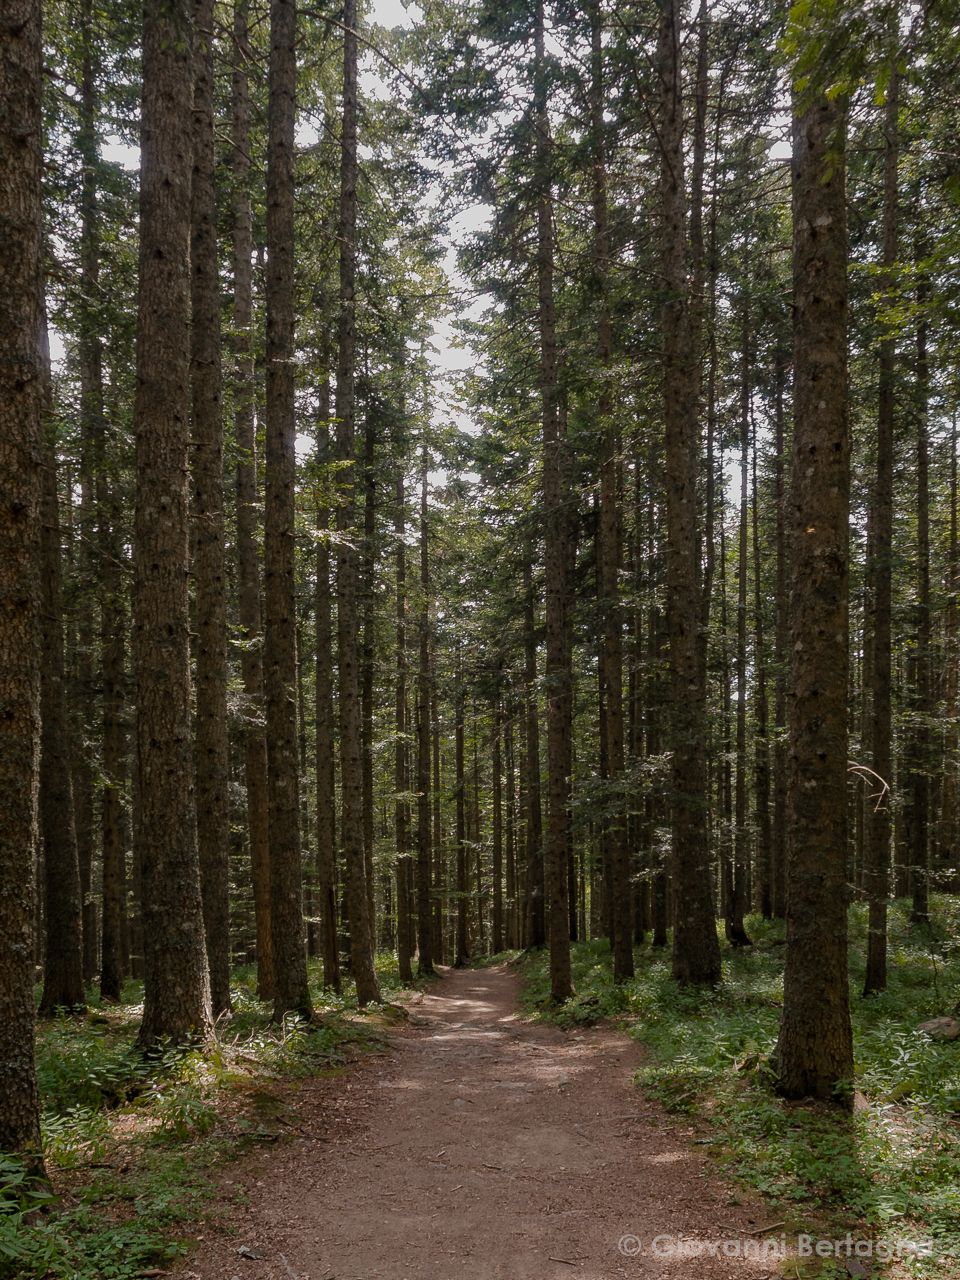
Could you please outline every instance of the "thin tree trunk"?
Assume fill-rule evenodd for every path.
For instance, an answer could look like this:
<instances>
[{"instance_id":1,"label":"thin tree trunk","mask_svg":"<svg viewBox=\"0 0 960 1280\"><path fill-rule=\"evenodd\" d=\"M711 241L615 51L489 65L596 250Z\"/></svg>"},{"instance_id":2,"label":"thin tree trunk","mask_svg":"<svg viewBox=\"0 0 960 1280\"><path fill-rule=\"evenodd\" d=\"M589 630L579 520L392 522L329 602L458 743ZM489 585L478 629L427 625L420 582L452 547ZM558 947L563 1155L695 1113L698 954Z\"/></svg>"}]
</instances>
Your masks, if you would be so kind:
<instances>
[{"instance_id":1,"label":"thin tree trunk","mask_svg":"<svg viewBox=\"0 0 960 1280\"><path fill-rule=\"evenodd\" d=\"M98 536L101 566L101 621L100 630L102 673L102 764L101 827L103 900L100 993L108 1001L119 1002L126 970L123 944L126 910L125 808L123 798L127 769L128 746L124 712L126 618L123 597L123 578L121 562L121 498L118 479L109 477L105 451L101 448L97 476Z\"/></svg>"},{"instance_id":2,"label":"thin tree trunk","mask_svg":"<svg viewBox=\"0 0 960 1280\"><path fill-rule=\"evenodd\" d=\"M412 983L411 904L408 892L412 861L409 852L410 805L409 801L410 781L408 770L409 752L407 717L406 584L406 554L405 537L406 515L404 484L404 441L400 439L400 460L397 467L394 524L396 577L396 674L395 697L395 828L397 863L397 947L399 974L402 981Z\"/></svg>"},{"instance_id":3,"label":"thin tree trunk","mask_svg":"<svg viewBox=\"0 0 960 1280\"><path fill-rule=\"evenodd\" d=\"M946 726L944 741L944 771L939 828L939 867L948 877L946 888L957 892L958 810L960 803L960 768L958 762L960 735L957 722L960 685L960 614L958 610L958 584L960 580L960 540L958 536L958 448L957 415L954 409L950 439L949 484L950 488L949 534L945 588L947 597L944 626L944 715Z\"/></svg>"},{"instance_id":4,"label":"thin tree trunk","mask_svg":"<svg viewBox=\"0 0 960 1280\"><path fill-rule=\"evenodd\" d=\"M747 578L749 499L748 476L749 472L750 362L749 298L743 301L740 403L740 502L738 548L736 672L737 688L736 721L736 769L732 890L732 900L728 903L727 937L732 946L749 946L751 941L744 925L744 915L747 909L746 881L750 842L748 824L746 731L747 709Z\"/></svg>"},{"instance_id":5,"label":"thin tree trunk","mask_svg":"<svg viewBox=\"0 0 960 1280\"><path fill-rule=\"evenodd\" d=\"M519 947L519 883L517 861L516 774L514 748L514 721L516 706L511 692L507 704L505 722L503 726L503 743L506 799L504 832L506 891L506 945L510 950Z\"/></svg>"},{"instance_id":6,"label":"thin tree trunk","mask_svg":"<svg viewBox=\"0 0 960 1280\"><path fill-rule=\"evenodd\" d=\"M330 513L326 505L319 503L317 513L318 538L316 547L315 632L316 685L315 750L317 813L317 871L324 988L339 992L341 983L337 915L336 823L332 624L330 573ZM323 467L329 459L330 382L328 376L323 376L319 390L317 441L318 460ZM326 477L321 477L321 485L326 485Z\"/></svg>"},{"instance_id":7,"label":"thin tree trunk","mask_svg":"<svg viewBox=\"0 0 960 1280\"><path fill-rule=\"evenodd\" d=\"M437 963L444 963L445 951L444 926L444 895L446 878L442 815L440 729L439 700L436 665L435 638L431 637L430 673L431 683L432 834L433 852L433 957Z\"/></svg>"},{"instance_id":8,"label":"thin tree trunk","mask_svg":"<svg viewBox=\"0 0 960 1280\"><path fill-rule=\"evenodd\" d=\"M428 529L428 451L424 441L421 460L420 515L420 612L418 625L419 659L417 690L417 902L418 972L422 976L433 974L433 920L431 900L430 729L430 631L429 622L430 588Z\"/></svg>"},{"instance_id":9,"label":"thin tree trunk","mask_svg":"<svg viewBox=\"0 0 960 1280\"><path fill-rule=\"evenodd\" d=\"M196 827L190 669L188 585L190 524L188 478L190 399L190 206L193 88L193 22L189 0L146 0L144 9L141 153L139 296L135 420L137 472L134 617L139 793L137 832L142 867L144 939L144 1007L139 1043L150 1050L163 1038L179 1041L211 1033L209 978L205 951Z\"/></svg>"},{"instance_id":10,"label":"thin tree trunk","mask_svg":"<svg viewBox=\"0 0 960 1280\"><path fill-rule=\"evenodd\" d=\"M869 667L869 743L871 767L877 777L869 782L865 811L865 885L868 901L868 940L864 995L883 992L887 979L887 916L891 839L890 793L882 789L892 784L891 660L893 493L896 342L893 333L885 333L880 345L875 479L869 521L867 577L867 592L871 655ZM899 74L893 57L884 118L885 147L882 263L885 270L884 288L889 292L895 287L894 273L898 249L898 152Z\"/></svg>"},{"instance_id":11,"label":"thin tree trunk","mask_svg":"<svg viewBox=\"0 0 960 1280\"><path fill-rule=\"evenodd\" d=\"M533 589L532 554L524 561L524 622L526 769L526 828L525 832L526 890L525 930L527 947L538 949L545 945L546 935L540 767L539 724L537 679L537 658L535 598Z\"/></svg>"},{"instance_id":12,"label":"thin tree trunk","mask_svg":"<svg viewBox=\"0 0 960 1280\"><path fill-rule=\"evenodd\" d=\"M296 0L271 0L267 169L266 388L264 671L266 714L270 894L275 1018L279 1020L290 1011L309 1017L312 1009L307 977L302 895L297 704L296 600L295 557L296 415L294 370L295 336L294 178L296 74Z\"/></svg>"},{"instance_id":13,"label":"thin tree trunk","mask_svg":"<svg viewBox=\"0 0 960 1280\"><path fill-rule=\"evenodd\" d=\"M485 927L483 906L482 856L481 810L480 805L479 756L479 734L477 724L476 705L473 703L471 716L473 749L473 784L472 788L473 836L475 867L476 921L476 950L481 953L485 952Z\"/></svg>"},{"instance_id":14,"label":"thin tree trunk","mask_svg":"<svg viewBox=\"0 0 960 1280\"><path fill-rule=\"evenodd\" d=\"M929 372L927 347L929 283L921 273L916 292L918 309L915 372L917 396L916 455L917 551L917 586L913 750L909 779L912 796L912 817L910 859L911 921L916 924L929 925L930 827L931 721L933 706L930 660L931 641L928 418ZM922 233L917 248L917 258L921 263L929 253Z\"/></svg>"},{"instance_id":15,"label":"thin tree trunk","mask_svg":"<svg viewBox=\"0 0 960 1280\"><path fill-rule=\"evenodd\" d=\"M374 588L376 516L376 489L374 467L375 434L373 417L368 407L364 420L363 481L364 490L361 597L360 695L361 713L363 795L363 844L368 917L370 921L371 940L375 952L377 947L376 930L374 855L373 724L374 660Z\"/></svg>"},{"instance_id":16,"label":"thin tree trunk","mask_svg":"<svg viewBox=\"0 0 960 1280\"><path fill-rule=\"evenodd\" d=\"M700 676L700 643L697 632L701 609L699 574L700 542L697 517L698 438L697 421L697 353L692 351L683 182L683 134L680 45L680 5L677 0L664 0L659 34L661 183L663 218L662 272L667 293L663 311L667 526L667 615L673 690L671 723L673 787L673 885L675 906L673 975L682 984L714 984L721 978L719 945L714 924L714 899L708 854L705 751L705 688Z\"/></svg>"},{"instance_id":17,"label":"thin tree trunk","mask_svg":"<svg viewBox=\"0 0 960 1280\"><path fill-rule=\"evenodd\" d=\"M613 967L614 980L620 982L634 976L630 874L630 851L625 810L624 772L625 766L623 688L622 619L619 595L619 579L622 545L620 437L617 418L613 411L613 389L610 380L612 333L608 294L609 254L603 64L603 0L593 0L590 11L592 39L591 118L593 154L593 252L599 302L597 326L597 353L600 382L597 399L598 428L601 436L598 560L602 625L601 658L604 674L607 779L613 804L609 806L606 839L609 853Z\"/></svg>"},{"instance_id":18,"label":"thin tree trunk","mask_svg":"<svg viewBox=\"0 0 960 1280\"><path fill-rule=\"evenodd\" d=\"M774 716L776 736L774 751L774 797L772 844L772 887L774 916L780 920L785 916L787 855L786 826L787 791L787 761L785 740L786 722L786 688L788 657L787 652L788 640L786 522L785 454L786 450L784 400L786 376L786 355L778 349L775 358L775 465L774 477L775 541L776 558L774 662L775 668L775 699Z\"/></svg>"},{"instance_id":19,"label":"thin tree trunk","mask_svg":"<svg viewBox=\"0 0 960 1280\"><path fill-rule=\"evenodd\" d=\"M102 457L105 432L100 283L101 232L97 190L99 161L98 124L100 106L97 85L100 63L96 31L92 18L93 0L82 0L81 19L83 45L77 146L82 162L80 206L80 292L77 334L81 417L80 506L77 519L83 539L79 551L80 572L101 585L108 566L96 556L102 545L94 537L94 506L98 529L102 529L103 513L94 498L95 486L105 482L102 466L92 475L97 462ZM84 598L79 604L77 623L77 666L72 769L75 823L83 913L84 978L92 982L97 969L97 904L91 891L94 844L94 776L90 756L93 727L92 705L94 701L93 658L94 611Z\"/></svg>"},{"instance_id":20,"label":"thin tree trunk","mask_svg":"<svg viewBox=\"0 0 960 1280\"><path fill-rule=\"evenodd\" d=\"M466 819L465 804L465 755L464 732L465 697L460 657L458 652L457 685L455 695L455 788L456 810L456 909L455 967L463 967L469 960L468 923L468 887Z\"/></svg>"},{"instance_id":21,"label":"thin tree trunk","mask_svg":"<svg viewBox=\"0 0 960 1280\"><path fill-rule=\"evenodd\" d=\"M43 466L40 515L41 635L41 745L39 783L39 814L42 839L45 885L45 937L43 985L39 1012L49 1014L59 1007L80 1010L84 1005L82 926L82 905L69 759L70 755L65 689L61 548L55 428L49 417L51 390L48 349L45 342L44 392L47 421L44 425Z\"/></svg>"},{"instance_id":22,"label":"thin tree trunk","mask_svg":"<svg viewBox=\"0 0 960 1280\"><path fill-rule=\"evenodd\" d=\"M503 887L503 855L502 702L498 692L494 700L491 760L492 780L492 876L493 882L491 936L491 951L498 955L504 948Z\"/></svg>"},{"instance_id":23,"label":"thin tree trunk","mask_svg":"<svg viewBox=\"0 0 960 1280\"><path fill-rule=\"evenodd\" d=\"M230 1009L229 797L228 774L226 608L220 300L216 229L214 111L214 0L195 0L195 79L194 86L191 263L192 278L191 373L192 396L193 562L196 637L195 746L197 819L204 921L213 1014L218 1016Z\"/></svg>"},{"instance_id":24,"label":"thin tree trunk","mask_svg":"<svg viewBox=\"0 0 960 1280\"><path fill-rule=\"evenodd\" d=\"M360 1005L380 1000L373 955L372 922L369 917L362 829L363 817L361 719L358 662L358 555L355 544L355 421L356 337L355 328L357 184L357 0L345 0L343 16L344 34L339 237L340 310L336 409L338 458L343 467L337 517L337 579L342 830L350 927L351 966Z\"/></svg>"},{"instance_id":25,"label":"thin tree trunk","mask_svg":"<svg viewBox=\"0 0 960 1280\"><path fill-rule=\"evenodd\" d=\"M754 573L754 634L756 679L755 720L754 784L757 820L758 907L764 919L771 919L773 914L770 797L770 768L768 726L767 658L764 623L763 567L761 556L757 432L754 424L752 454L752 530Z\"/></svg>"},{"instance_id":26,"label":"thin tree trunk","mask_svg":"<svg viewBox=\"0 0 960 1280\"><path fill-rule=\"evenodd\" d=\"M273 963L270 906L270 864L267 791L267 758L263 719L263 672L261 595L257 545L258 501L256 438L254 419L254 368L252 346L253 289L252 272L253 234L250 182L250 106L247 68L252 62L248 24L249 0L235 0L232 90L233 241L234 417L236 460L236 547L240 633L243 641L239 660L245 698L243 739L246 801L256 927L257 989L260 1000L273 1000Z\"/></svg>"},{"instance_id":27,"label":"thin tree trunk","mask_svg":"<svg viewBox=\"0 0 960 1280\"><path fill-rule=\"evenodd\" d=\"M553 242L552 145L547 105L548 89L545 54L544 0L538 0L536 9L534 113L536 134L537 204L537 266L540 351L539 377L542 406L543 450L543 501L545 521L545 588L547 751L547 823L543 851L552 1000L562 1002L572 994L567 866L570 834L568 758L572 702L566 578L569 563L566 447L559 412Z\"/></svg>"}]
</instances>

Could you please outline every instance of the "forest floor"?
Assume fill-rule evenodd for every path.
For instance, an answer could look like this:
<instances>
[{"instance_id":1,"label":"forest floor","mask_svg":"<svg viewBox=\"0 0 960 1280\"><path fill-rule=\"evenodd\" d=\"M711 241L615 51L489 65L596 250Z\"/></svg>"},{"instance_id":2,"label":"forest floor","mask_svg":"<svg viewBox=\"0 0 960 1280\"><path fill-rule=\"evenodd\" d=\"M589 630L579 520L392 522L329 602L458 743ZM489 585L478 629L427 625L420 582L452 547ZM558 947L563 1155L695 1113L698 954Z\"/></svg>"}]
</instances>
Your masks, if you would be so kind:
<instances>
[{"instance_id":1,"label":"forest floor","mask_svg":"<svg viewBox=\"0 0 960 1280\"><path fill-rule=\"evenodd\" d=\"M632 1083L642 1052L635 1042L607 1026L566 1031L523 1017L516 967L499 965L479 970L447 971L427 991L406 997L410 1018L390 1035L387 1054L364 1058L345 1075L303 1081L288 1098L291 1139L228 1166L221 1189L224 1213L195 1232L196 1247L175 1275L180 1280L552 1280L695 1275L703 1278L780 1276L776 1261L708 1255L724 1240L756 1239L765 1232L769 1208L724 1184L709 1167L693 1130L639 1092ZM674 1240L703 1241L700 1257L668 1256Z\"/></svg>"}]
</instances>

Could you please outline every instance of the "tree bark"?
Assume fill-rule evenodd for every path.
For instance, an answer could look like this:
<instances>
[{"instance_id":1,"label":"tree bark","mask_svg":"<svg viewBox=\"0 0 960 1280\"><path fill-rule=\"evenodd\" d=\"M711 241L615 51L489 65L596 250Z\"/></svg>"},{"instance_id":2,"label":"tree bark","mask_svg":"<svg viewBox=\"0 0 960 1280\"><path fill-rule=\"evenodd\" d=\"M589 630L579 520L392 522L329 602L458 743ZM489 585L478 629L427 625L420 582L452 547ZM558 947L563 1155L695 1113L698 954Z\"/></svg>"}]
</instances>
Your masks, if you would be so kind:
<instances>
[{"instance_id":1,"label":"tree bark","mask_svg":"<svg viewBox=\"0 0 960 1280\"><path fill-rule=\"evenodd\" d=\"M363 821L362 825L367 907L373 949L377 950L374 857L373 723L374 657L374 589L376 518L376 488L374 468L375 438L374 420L369 404L364 418L363 449L363 483L364 487L361 596L360 689L362 754Z\"/></svg>"},{"instance_id":2,"label":"tree bark","mask_svg":"<svg viewBox=\"0 0 960 1280\"><path fill-rule=\"evenodd\" d=\"M232 79L233 253L234 298L233 307L235 369L234 426L236 457L236 545L239 625L243 643L239 657L245 700L243 736L247 818L256 929L257 991L261 1000L273 1001L273 965L270 908L270 860L268 822L266 741L263 726L263 670L261 593L257 546L258 502L257 452L254 416L254 366L252 348L253 291L252 268L253 230L250 188L250 99L247 69L252 59L249 36L249 0L234 0L234 59Z\"/></svg>"},{"instance_id":3,"label":"tree bark","mask_svg":"<svg viewBox=\"0 0 960 1280\"><path fill-rule=\"evenodd\" d=\"M435 636L432 636L430 662L431 696L432 822L433 869L433 959L442 964L445 960L444 917L444 898L446 878L442 814L440 721Z\"/></svg>"},{"instance_id":4,"label":"tree bark","mask_svg":"<svg viewBox=\"0 0 960 1280\"><path fill-rule=\"evenodd\" d=\"M524 699L526 754L525 766L526 798L525 855L526 875L525 946L536 949L542 948L546 941L540 763L539 724L537 674L536 608L533 587L532 550L524 563L524 632L525 688Z\"/></svg>"},{"instance_id":5,"label":"tree bark","mask_svg":"<svg viewBox=\"0 0 960 1280\"><path fill-rule=\"evenodd\" d=\"M48 349L44 340L45 354L43 377L47 421L44 425L43 469L40 516L41 632L41 746L39 784L39 810L45 881L45 939L43 985L39 1012L49 1014L58 1008L81 1010L85 1003L83 974L82 909L78 856L74 818L65 683L61 549L55 427L49 416L51 391Z\"/></svg>"},{"instance_id":6,"label":"tree bark","mask_svg":"<svg viewBox=\"0 0 960 1280\"><path fill-rule=\"evenodd\" d=\"M222 397L219 270L216 232L214 110L214 0L195 0L195 77L194 88L191 261L192 282L191 369L193 432L193 573L195 585L196 685L195 753L198 837L204 921L213 1013L216 1017L230 1009L229 799L228 795L227 662Z\"/></svg>"},{"instance_id":7,"label":"tree bark","mask_svg":"<svg viewBox=\"0 0 960 1280\"><path fill-rule=\"evenodd\" d=\"M109 568L100 555L103 541L93 535L103 529L104 513L95 492L106 480L97 464L102 457L105 432L100 283L101 234L98 195L98 123L100 107L97 83L100 67L98 39L92 17L92 0L84 0L81 8L82 56L77 146L82 162L80 205L80 297L78 301L77 336L80 389L80 503L76 518L82 538L78 556L80 572L105 590L104 578ZM76 677L72 761L75 824L83 911L84 978L92 982L98 967L97 908L91 889L94 848L94 773L91 760L91 744L95 736L92 709L95 702L93 644L95 614L86 591L77 608L76 643Z\"/></svg>"},{"instance_id":8,"label":"tree bark","mask_svg":"<svg viewBox=\"0 0 960 1280\"><path fill-rule=\"evenodd\" d=\"M266 410L264 652L266 717L271 926L273 948L274 1016L279 1020L290 1011L309 1017L312 1009L308 987L302 902L297 701L295 541L295 492L296 480L294 182L296 67L296 0L271 0L267 172L266 366Z\"/></svg>"},{"instance_id":9,"label":"tree bark","mask_svg":"<svg viewBox=\"0 0 960 1280\"><path fill-rule=\"evenodd\" d=\"M705 750L705 688L701 676L699 624L701 606L699 575L700 542L697 515L698 438L697 419L697 353L690 350L691 335L683 173L683 133L679 23L681 10L678 0L663 0L658 46L661 92L660 143L661 150L662 272L666 294L662 314L667 526L667 620L673 693L671 722L673 789L673 842L672 861L675 913L672 974L681 984L714 984L721 979L720 955L714 920L714 899L708 853Z\"/></svg>"},{"instance_id":10,"label":"tree bark","mask_svg":"<svg viewBox=\"0 0 960 1280\"><path fill-rule=\"evenodd\" d=\"M24 1153L30 1163L42 1169L34 1043L35 870L40 741L41 610L40 579L44 369L42 253L42 57L40 4L34 0L19 7L19 22L0 25L0 99L5 105L0 120L0 219L5 247L0 255L0 327L6 345L0 371L0 698L5 728L0 738L0 794L4 795L0 835L0 1151Z\"/></svg>"},{"instance_id":11,"label":"tree bark","mask_svg":"<svg viewBox=\"0 0 960 1280\"><path fill-rule=\"evenodd\" d=\"M395 729L395 825L397 897L397 947L399 975L403 982L412 982L411 904L408 892L412 860L409 853L410 806L409 749L407 718L406 579L406 511L404 485L404 441L401 437L396 479L394 523L396 582L396 640Z\"/></svg>"},{"instance_id":12,"label":"tree bark","mask_svg":"<svg viewBox=\"0 0 960 1280\"><path fill-rule=\"evenodd\" d=\"M774 718L775 727L772 850L772 881L773 915L779 919L784 919L786 907L787 840L786 829L787 785L787 762L785 741L786 721L786 690L788 657L787 560L785 524L787 508L785 478L786 439L784 401L787 356L778 346L775 356L775 460L774 481L775 535L775 624L774 647L775 683Z\"/></svg>"},{"instance_id":13,"label":"tree bark","mask_svg":"<svg viewBox=\"0 0 960 1280\"><path fill-rule=\"evenodd\" d=\"M350 926L351 964L360 1005L380 999L373 958L372 923L369 917L362 829L362 758L358 658L358 555L355 544L356 483L355 416L356 339L355 328L357 185L357 0L345 0L343 17L344 33L339 239L340 309L336 406L338 458L342 465L337 521L338 534L337 573L340 745L342 784L342 837L345 859Z\"/></svg>"},{"instance_id":14,"label":"tree bark","mask_svg":"<svg viewBox=\"0 0 960 1280\"><path fill-rule=\"evenodd\" d=\"M731 898L727 905L727 940L734 946L750 945L751 941L744 925L744 916L748 906L746 887L750 837L748 826L746 727L747 717L747 575L749 504L750 347L749 298L743 300L741 347L740 408L740 502L738 548L736 667L737 693L736 716L736 776Z\"/></svg>"},{"instance_id":15,"label":"tree bark","mask_svg":"<svg viewBox=\"0 0 960 1280\"><path fill-rule=\"evenodd\" d=\"M847 969L847 729L850 435L847 406L847 252L845 187L846 104L813 85L794 102L793 135L794 391L795 414L792 481L788 523L791 559L787 827L789 833L786 952L783 1011L775 1062L780 1090L789 1097L833 1098L851 1081L853 1067Z\"/></svg>"},{"instance_id":16,"label":"tree bark","mask_svg":"<svg viewBox=\"0 0 960 1280\"><path fill-rule=\"evenodd\" d=\"M771 919L773 914L772 871L771 857L770 768L768 728L767 657L764 622L763 565L761 553L757 431L754 425L752 448L752 523L754 578L754 632L756 683L755 708L754 784L757 821L757 851L758 907L764 919Z\"/></svg>"},{"instance_id":17,"label":"tree bark","mask_svg":"<svg viewBox=\"0 0 960 1280\"><path fill-rule=\"evenodd\" d=\"M428 451L424 443L421 462L420 516L420 611L418 628L419 656L417 691L417 901L418 972L422 976L433 974L432 942L433 926L431 900L431 869L430 756L430 693L429 604L430 586L428 532Z\"/></svg>"},{"instance_id":18,"label":"tree bark","mask_svg":"<svg viewBox=\"0 0 960 1280\"><path fill-rule=\"evenodd\" d=\"M503 877L503 791L502 732L502 702L498 691L494 699L493 712L493 728L491 748L492 794L492 890L491 950L493 954L499 954L504 948Z\"/></svg>"},{"instance_id":19,"label":"tree bark","mask_svg":"<svg viewBox=\"0 0 960 1280\"><path fill-rule=\"evenodd\" d=\"M317 869L324 987L339 992L341 984L339 943L337 925L337 880L332 611L330 576L330 513L325 503L320 503L317 514L315 625L316 631L316 696L315 753L317 812ZM321 378L317 436L318 459L323 466L329 459L330 378L326 375ZM321 484L325 486L328 480L322 475Z\"/></svg>"},{"instance_id":20,"label":"tree bark","mask_svg":"<svg viewBox=\"0 0 960 1280\"><path fill-rule=\"evenodd\" d=\"M929 285L921 267L916 293L918 308L915 371L917 405L916 440L917 596L915 629L914 700L915 727L912 736L912 750L908 777L911 794L910 863L911 923L929 925L930 831L931 720L933 705L930 665L931 640L928 406L929 392L929 369L927 348ZM920 263L929 253L922 232L916 253Z\"/></svg>"},{"instance_id":21,"label":"tree bark","mask_svg":"<svg viewBox=\"0 0 960 1280\"><path fill-rule=\"evenodd\" d=\"M468 932L468 882L465 795L465 697L460 656L458 652L457 663L457 685L455 693L455 769L456 845L456 900L455 967L463 967L470 959Z\"/></svg>"},{"instance_id":22,"label":"tree bark","mask_svg":"<svg viewBox=\"0 0 960 1280\"><path fill-rule=\"evenodd\" d=\"M190 207L193 89L193 26L190 0L146 0L144 9L140 216L140 288L137 335L137 390L135 406L137 489L135 532L134 654L136 675L139 808L137 831L142 870L144 937L144 1007L139 1043L150 1050L163 1038L179 1041L211 1033L209 977L205 952L195 814L188 607L189 529L188 469L190 406Z\"/></svg>"},{"instance_id":23,"label":"tree bark","mask_svg":"<svg viewBox=\"0 0 960 1280\"><path fill-rule=\"evenodd\" d=\"M892 555L896 341L892 332L885 332L880 344L875 478L869 520L868 544L869 552L866 574L871 656L869 667L869 742L871 767L877 776L869 782L865 808L865 866L864 884L868 900L868 938L864 995L885 991L887 976L887 915L891 838L890 794L882 789L892 785L892 725L891 702L892 653ZM885 136L882 265L884 269L883 289L889 294L895 287L894 273L898 249L898 149L899 79L895 56L888 85L884 119Z\"/></svg>"},{"instance_id":24,"label":"tree bark","mask_svg":"<svg viewBox=\"0 0 960 1280\"><path fill-rule=\"evenodd\" d=\"M126 926L126 809L123 792L128 770L128 737L124 714L126 613L123 597L121 499L119 480L109 475L104 433L100 435L96 481L100 564L102 695L102 760L101 833L103 894L100 993L107 1001L119 1002L127 969L124 945Z\"/></svg>"},{"instance_id":25,"label":"tree bark","mask_svg":"<svg viewBox=\"0 0 960 1280\"><path fill-rule=\"evenodd\" d=\"M552 143L547 105L548 89L545 55L544 0L538 0L536 8L534 91L534 126L536 133L538 323L540 342L539 377L542 412L543 448L543 500L545 531L545 588L547 751L547 821L543 852L552 999L561 1003L573 993L570 969L569 902L567 870L570 832L569 809L569 761L572 690L566 580L569 560L567 470L566 449L559 409L559 399L554 274L552 170Z\"/></svg>"},{"instance_id":26,"label":"tree bark","mask_svg":"<svg viewBox=\"0 0 960 1280\"><path fill-rule=\"evenodd\" d=\"M957 415L954 409L950 439L949 486L949 531L945 588L947 597L944 624L944 713L946 724L944 743L944 770L938 839L939 847L938 867L948 876L946 887L953 892L957 892L958 810L960 803L960 769L957 764L960 739L957 722L960 699L960 615L958 611L958 582L960 578L960 539L958 535L958 500Z\"/></svg>"},{"instance_id":27,"label":"tree bark","mask_svg":"<svg viewBox=\"0 0 960 1280\"><path fill-rule=\"evenodd\" d=\"M625 809L622 621L619 588L622 548L620 433L613 409L613 389L611 381L612 330L608 293L609 249L603 66L603 0L593 0L590 11L592 40L591 125L593 152L593 254L599 310L597 321L597 353L600 383L597 398L597 414L601 445L599 501L598 566L602 624L601 655L605 701L606 763L610 800L606 832L610 877L613 972L615 981L621 982L633 976L633 934L630 853Z\"/></svg>"}]
</instances>

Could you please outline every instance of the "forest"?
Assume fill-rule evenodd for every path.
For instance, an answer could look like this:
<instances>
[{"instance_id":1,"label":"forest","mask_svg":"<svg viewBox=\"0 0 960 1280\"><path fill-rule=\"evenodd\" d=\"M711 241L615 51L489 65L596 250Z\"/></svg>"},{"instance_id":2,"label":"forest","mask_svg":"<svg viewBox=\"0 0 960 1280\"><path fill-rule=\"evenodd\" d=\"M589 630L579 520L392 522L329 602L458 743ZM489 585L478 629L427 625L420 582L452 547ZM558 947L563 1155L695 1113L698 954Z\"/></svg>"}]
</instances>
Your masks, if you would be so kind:
<instances>
[{"instance_id":1,"label":"forest","mask_svg":"<svg viewBox=\"0 0 960 1280\"><path fill-rule=\"evenodd\" d=\"M659 1275L960 1276L960 525L957 346L960 266L960 20L946 0L2 0L0 26L0 1280L317 1278L510 1280Z\"/></svg>"}]
</instances>

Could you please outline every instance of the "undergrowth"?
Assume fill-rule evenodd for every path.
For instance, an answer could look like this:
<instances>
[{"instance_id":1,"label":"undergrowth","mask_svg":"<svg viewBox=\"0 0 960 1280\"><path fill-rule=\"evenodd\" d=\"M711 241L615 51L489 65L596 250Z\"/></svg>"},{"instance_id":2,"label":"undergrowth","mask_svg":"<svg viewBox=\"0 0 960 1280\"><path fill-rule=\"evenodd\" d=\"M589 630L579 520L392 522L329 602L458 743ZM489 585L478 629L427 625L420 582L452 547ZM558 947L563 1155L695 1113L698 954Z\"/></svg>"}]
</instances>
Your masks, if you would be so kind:
<instances>
[{"instance_id":1,"label":"undergrowth","mask_svg":"<svg viewBox=\"0 0 960 1280\"><path fill-rule=\"evenodd\" d=\"M854 1033L856 1108L851 1118L829 1108L784 1103L774 1092L768 1063L776 1039L782 998L783 926L751 917L747 926L755 945L746 949L724 948L724 982L717 991L684 991L671 980L669 955L646 946L636 949L637 977L619 987L613 983L607 942L573 944L574 998L559 1008L550 1007L548 958L541 953L524 957L525 1001L528 1011L567 1027L607 1018L621 1021L647 1048L647 1064L637 1073L637 1083L675 1112L709 1122L707 1142L723 1166L770 1199L793 1231L807 1231L814 1222L821 1234L861 1230L879 1240L933 1240L935 1257L910 1261L910 1274L936 1276L960 1273L960 1043L937 1043L917 1027L922 1021L953 1010L960 1001L960 902L946 897L934 899L930 928L910 926L907 903L891 907L888 992L866 1000L861 996L866 938L865 908L855 904L850 915L851 998Z\"/></svg>"},{"instance_id":2,"label":"undergrowth","mask_svg":"<svg viewBox=\"0 0 960 1280\"><path fill-rule=\"evenodd\" d=\"M33 1178L16 1157L0 1155L0 1280L129 1280L167 1268L185 1251L184 1228L211 1212L214 1170L231 1158L282 1135L286 1107L282 1082L342 1070L355 1055L383 1045L382 1027L400 1014L388 1001L403 988L390 957L379 958L378 972L385 1003L358 1016L354 991L347 983L341 997L322 991L319 966L312 961L308 969L317 1013L310 1024L292 1017L278 1027L256 994L255 969L239 969L232 978L233 1015L218 1025L216 1042L204 1048L169 1048L147 1059L134 1047L142 1006L142 986L128 982L119 1006L103 1005L91 991L86 1014L63 1013L38 1028L37 1066L42 1108L41 1126L49 1183Z\"/></svg>"}]
</instances>

